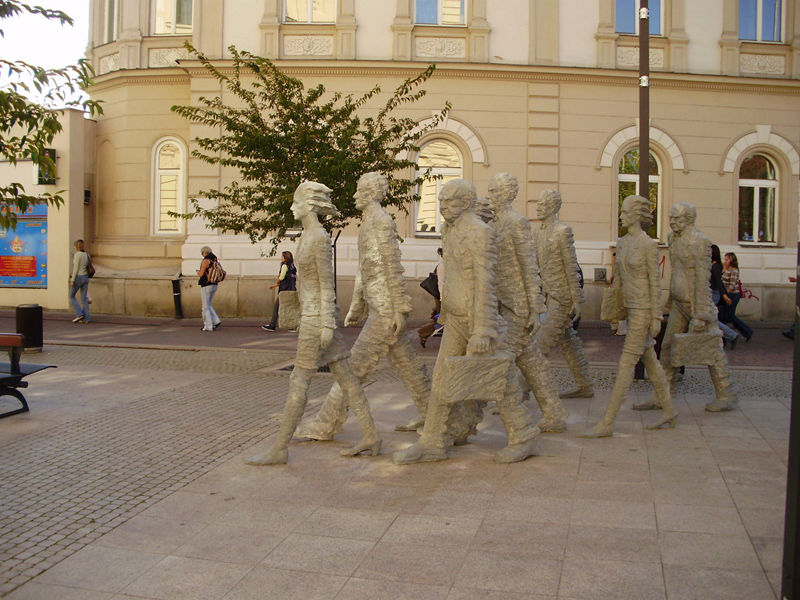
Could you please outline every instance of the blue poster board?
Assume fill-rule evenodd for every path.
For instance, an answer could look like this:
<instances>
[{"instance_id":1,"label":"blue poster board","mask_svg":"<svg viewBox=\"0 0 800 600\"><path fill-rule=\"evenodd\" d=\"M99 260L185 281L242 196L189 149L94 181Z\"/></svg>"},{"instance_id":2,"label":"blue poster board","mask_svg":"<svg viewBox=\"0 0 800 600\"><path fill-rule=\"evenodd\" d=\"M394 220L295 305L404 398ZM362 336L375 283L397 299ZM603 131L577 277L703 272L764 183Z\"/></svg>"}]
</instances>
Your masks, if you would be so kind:
<instances>
[{"instance_id":1,"label":"blue poster board","mask_svg":"<svg viewBox=\"0 0 800 600\"><path fill-rule=\"evenodd\" d=\"M16 230L6 230L0 229L0 287L47 288L47 220L23 218L18 221Z\"/></svg>"}]
</instances>

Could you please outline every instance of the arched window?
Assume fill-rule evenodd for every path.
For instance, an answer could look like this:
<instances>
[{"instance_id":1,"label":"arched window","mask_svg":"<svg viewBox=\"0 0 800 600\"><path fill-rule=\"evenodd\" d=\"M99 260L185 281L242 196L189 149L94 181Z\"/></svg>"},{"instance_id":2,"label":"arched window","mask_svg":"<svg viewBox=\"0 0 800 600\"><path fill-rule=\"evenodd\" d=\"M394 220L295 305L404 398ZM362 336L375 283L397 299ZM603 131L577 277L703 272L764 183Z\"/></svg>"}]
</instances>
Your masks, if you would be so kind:
<instances>
[{"instance_id":1,"label":"arched window","mask_svg":"<svg viewBox=\"0 0 800 600\"><path fill-rule=\"evenodd\" d=\"M625 152L619 164L618 173L618 215L624 198L630 195L643 195L639 189L639 151L637 147ZM649 188L647 196L650 200L653 223L646 233L655 239L659 239L661 229L660 225L661 183L661 171L658 159L651 153L649 159ZM618 224L618 236L621 237L626 231Z\"/></svg>"},{"instance_id":2,"label":"arched window","mask_svg":"<svg viewBox=\"0 0 800 600\"><path fill-rule=\"evenodd\" d=\"M419 173L423 173L429 168L432 175L440 176L439 178L425 180L421 185L419 190L420 198L416 208L415 230L418 235L434 234L439 236L441 229L441 217L439 211L438 196L442 186L448 181L463 177L463 161L457 148L449 142L442 140L436 140L422 146L417 160Z\"/></svg>"},{"instance_id":3,"label":"arched window","mask_svg":"<svg viewBox=\"0 0 800 600\"><path fill-rule=\"evenodd\" d=\"M739 171L738 242L764 243L768 244L776 243L777 225L776 221L777 217L778 177L774 163L766 155L756 153L746 156L741 165Z\"/></svg>"},{"instance_id":4,"label":"arched window","mask_svg":"<svg viewBox=\"0 0 800 600\"><path fill-rule=\"evenodd\" d=\"M183 230L183 220L168 213L173 212L181 212L185 210L185 156L182 144L174 139L165 139L156 144L153 155L153 233L157 235L181 234Z\"/></svg>"}]
</instances>

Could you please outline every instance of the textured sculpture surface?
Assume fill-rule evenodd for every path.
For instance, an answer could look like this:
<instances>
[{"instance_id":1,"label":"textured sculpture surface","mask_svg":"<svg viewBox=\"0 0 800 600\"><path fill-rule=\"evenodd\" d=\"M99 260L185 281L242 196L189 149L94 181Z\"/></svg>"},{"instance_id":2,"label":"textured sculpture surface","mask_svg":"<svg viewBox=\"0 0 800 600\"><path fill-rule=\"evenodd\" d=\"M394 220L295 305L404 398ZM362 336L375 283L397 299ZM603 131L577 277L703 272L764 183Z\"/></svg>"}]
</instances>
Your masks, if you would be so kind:
<instances>
[{"instance_id":1,"label":"textured sculpture surface","mask_svg":"<svg viewBox=\"0 0 800 600\"><path fill-rule=\"evenodd\" d=\"M619 362L617 374L610 400L603 419L591 429L581 433L578 437L606 437L612 435L614 421L633 381L636 364L641 357L660 404L663 408L662 419L647 428L654 429L666 424L673 428L676 421L666 377L654 349L654 337L659 333L662 319L658 264L657 242L648 236L644 229L650 225L652 217L648 200L640 196L628 196L623 202L620 218L621 223L628 233L617 241L617 267L613 285L620 289L628 322L628 330Z\"/></svg>"},{"instance_id":2,"label":"textured sculpture surface","mask_svg":"<svg viewBox=\"0 0 800 600\"><path fill-rule=\"evenodd\" d=\"M447 440L446 429L451 409L448 399L450 382L446 378L445 360L453 356L496 356L506 351L503 335L505 324L499 315L495 283L497 256L493 231L475 212L476 194L474 186L465 180L455 179L443 185L439 198L441 214L445 222L443 230L443 255L446 273L442 289L442 317L445 327L434 372L432 390L424 427L419 441L410 447L394 454L394 462L401 464L445 459ZM507 369L505 394L496 400L501 418L508 434L508 446L494 455L497 462L512 462L523 460L532 454L535 440L540 432L523 402L516 369ZM471 404L467 402L455 406L460 407Z\"/></svg>"},{"instance_id":3,"label":"textured sculpture surface","mask_svg":"<svg viewBox=\"0 0 800 600\"><path fill-rule=\"evenodd\" d=\"M566 398L590 398L594 395L588 372L588 362L585 357L581 341L572 325L573 320L579 318L584 297L579 283L580 279L572 229L557 218L562 202L561 195L556 190L545 190L541 195L537 204L537 215L542 225L535 230L535 240L543 290L546 296L547 310L545 319L535 336L536 345L546 358L554 346L558 344L574 378L577 388L561 395Z\"/></svg>"},{"instance_id":4,"label":"textured sculpture surface","mask_svg":"<svg viewBox=\"0 0 800 600\"><path fill-rule=\"evenodd\" d=\"M303 231L298 244L296 263L302 275L298 281L298 293L301 309L295 364L290 379L289 393L284 409L276 441L269 450L245 460L248 464L261 465L286 463L288 458L288 444L302 417L307 400L307 391L310 379L318 367L328 365L363 430L364 438L353 448L342 451L343 455L351 456L367 450L374 455L378 454L381 442L368 408L367 401L358 379L353 373L347 359L349 355L340 332L336 331L336 313L330 237L319 222L319 215L334 215L338 212L330 200L330 189L319 183L306 181L299 185L294 194L292 209L295 218L302 223Z\"/></svg>"},{"instance_id":5,"label":"textured sculpture surface","mask_svg":"<svg viewBox=\"0 0 800 600\"><path fill-rule=\"evenodd\" d=\"M388 191L387 178L378 172L364 174L359 180L355 196L356 206L363 214L358 236L359 262L351 305L345 320L345 326L354 325L365 316L366 321L351 350L350 363L354 374L362 381L375 371L380 361L387 356L409 391L420 415L407 425L398 426L399 430L415 430L423 425L431 384L426 369L405 335L406 318L411 309L410 297L406 294L397 229L393 219L380 205ZM335 382L314 422L300 428L296 436L319 440L330 440L340 431L347 416L347 407L339 384Z\"/></svg>"},{"instance_id":6,"label":"textured sculpture surface","mask_svg":"<svg viewBox=\"0 0 800 600\"><path fill-rule=\"evenodd\" d=\"M696 208L688 202L678 202L670 211L669 253L671 266L669 318L661 348L661 362L670 377L670 386L673 391L677 382L678 373L671 360L671 350L675 334L681 333L712 334L719 336L715 344L705 346L708 354L695 362L707 364L716 394L716 400L706 405L706 410L713 412L731 410L737 405L736 391L729 372L717 321L717 310L713 303L709 284L711 265L711 241L695 227ZM639 409L660 408L657 397L654 402L637 405Z\"/></svg>"}]
</instances>

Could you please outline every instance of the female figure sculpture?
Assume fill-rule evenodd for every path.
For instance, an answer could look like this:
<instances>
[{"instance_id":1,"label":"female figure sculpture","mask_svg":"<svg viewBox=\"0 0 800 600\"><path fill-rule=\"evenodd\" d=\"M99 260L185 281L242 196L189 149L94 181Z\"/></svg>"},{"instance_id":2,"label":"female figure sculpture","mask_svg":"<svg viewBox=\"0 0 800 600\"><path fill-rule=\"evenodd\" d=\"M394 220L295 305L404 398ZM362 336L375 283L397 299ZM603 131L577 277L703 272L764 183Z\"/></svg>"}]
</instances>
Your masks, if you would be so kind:
<instances>
[{"instance_id":1,"label":"female figure sculpture","mask_svg":"<svg viewBox=\"0 0 800 600\"><path fill-rule=\"evenodd\" d=\"M673 409L668 382L654 350L654 337L660 332L662 317L657 259L657 242L644 231L652 222L649 200L640 196L628 196L623 202L620 217L621 224L627 228L627 234L617 241L617 270L613 284L621 293L622 305L627 313L628 331L619 362L617 374L611 397L603 419L592 428L578 435L587 438L607 437L612 435L614 421L632 383L636 363L641 357L663 410L662 419L647 429L655 429L667 424L671 428L676 424L676 415Z\"/></svg>"},{"instance_id":2,"label":"female figure sculpture","mask_svg":"<svg viewBox=\"0 0 800 600\"><path fill-rule=\"evenodd\" d=\"M358 378L354 375L347 359L350 355L340 333L336 329L336 313L330 237L319 221L319 215L336 215L338 211L330 200L331 189L320 183L305 181L297 187L291 209L295 218L301 222L303 229L298 245L296 262L301 275L298 284L298 295L301 307L301 313L294 369L290 377L289 391L276 441L268 451L245 460L248 464L261 465L287 463L289 442L302 417L307 401L307 392L311 377L320 366L328 365L346 400L361 425L364 436L359 444L340 453L345 456L354 456L366 450L375 456L380 452L381 441L370 413L366 399Z\"/></svg>"}]
</instances>

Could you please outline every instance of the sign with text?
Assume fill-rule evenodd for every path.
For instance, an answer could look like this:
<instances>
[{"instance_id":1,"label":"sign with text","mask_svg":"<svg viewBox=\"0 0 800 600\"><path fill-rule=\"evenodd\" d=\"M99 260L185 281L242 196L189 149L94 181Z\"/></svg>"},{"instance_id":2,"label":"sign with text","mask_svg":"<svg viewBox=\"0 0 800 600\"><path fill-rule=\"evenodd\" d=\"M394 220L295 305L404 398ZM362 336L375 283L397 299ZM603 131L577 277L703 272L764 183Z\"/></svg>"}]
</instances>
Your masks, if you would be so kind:
<instances>
[{"instance_id":1,"label":"sign with text","mask_svg":"<svg viewBox=\"0 0 800 600\"><path fill-rule=\"evenodd\" d=\"M14 287L47 288L47 220L36 219L18 221L16 230L6 230L0 229L0 287Z\"/></svg>"}]
</instances>

